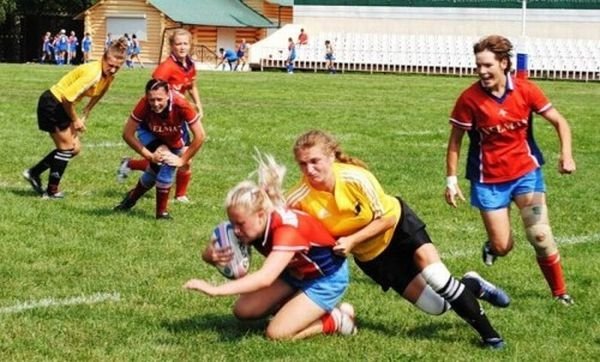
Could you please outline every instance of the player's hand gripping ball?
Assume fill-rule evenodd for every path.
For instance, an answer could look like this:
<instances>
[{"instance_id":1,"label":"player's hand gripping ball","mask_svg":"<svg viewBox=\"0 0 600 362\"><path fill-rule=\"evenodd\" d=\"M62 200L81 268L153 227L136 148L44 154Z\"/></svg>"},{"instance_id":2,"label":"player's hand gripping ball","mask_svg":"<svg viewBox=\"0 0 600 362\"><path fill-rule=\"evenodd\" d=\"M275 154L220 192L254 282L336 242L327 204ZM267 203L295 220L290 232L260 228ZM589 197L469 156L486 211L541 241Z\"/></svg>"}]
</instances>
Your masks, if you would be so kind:
<instances>
[{"instance_id":1,"label":"player's hand gripping ball","mask_svg":"<svg viewBox=\"0 0 600 362\"><path fill-rule=\"evenodd\" d=\"M224 276L230 279L237 279L246 275L250 267L251 247L241 242L235 235L233 231L233 227L229 221L225 221L218 225L213 232L212 238L214 248L220 248L231 247L233 254L232 258L225 266L215 265L218 271Z\"/></svg>"}]
</instances>

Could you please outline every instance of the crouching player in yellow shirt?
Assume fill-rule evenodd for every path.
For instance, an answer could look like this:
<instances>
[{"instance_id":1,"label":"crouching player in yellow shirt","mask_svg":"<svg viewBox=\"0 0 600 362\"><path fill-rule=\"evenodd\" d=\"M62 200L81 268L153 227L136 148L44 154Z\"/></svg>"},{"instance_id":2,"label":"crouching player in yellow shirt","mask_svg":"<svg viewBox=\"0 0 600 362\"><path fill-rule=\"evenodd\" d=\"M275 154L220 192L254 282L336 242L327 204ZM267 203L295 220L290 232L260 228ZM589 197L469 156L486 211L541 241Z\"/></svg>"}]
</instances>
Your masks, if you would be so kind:
<instances>
[{"instance_id":1,"label":"crouching player in yellow shirt","mask_svg":"<svg viewBox=\"0 0 600 362\"><path fill-rule=\"evenodd\" d=\"M40 96L37 109L38 125L39 129L49 134L56 147L35 165L23 172L23 176L31 185L34 190L44 198L55 199L65 197L59 189L59 184L70 160L79 153L81 147L78 135L86 130L85 124L90 112L110 87L116 73L121 67L125 60L127 46L126 39L122 38L112 42L103 55L101 61L87 63L79 66L68 73L57 83ZM76 105L84 97L90 97L90 101L83 109L81 117L76 110ZM43 189L40 175L50 169L47 189Z\"/></svg>"}]
</instances>

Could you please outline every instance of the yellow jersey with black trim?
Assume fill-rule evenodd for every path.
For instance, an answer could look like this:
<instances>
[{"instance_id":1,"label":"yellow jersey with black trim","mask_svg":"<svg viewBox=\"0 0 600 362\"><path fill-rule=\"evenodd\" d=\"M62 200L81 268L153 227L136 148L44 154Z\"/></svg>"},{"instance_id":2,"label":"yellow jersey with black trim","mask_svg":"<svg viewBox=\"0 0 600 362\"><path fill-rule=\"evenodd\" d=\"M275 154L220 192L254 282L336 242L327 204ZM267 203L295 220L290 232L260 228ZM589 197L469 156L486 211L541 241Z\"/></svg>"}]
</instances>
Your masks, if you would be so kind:
<instances>
[{"instance_id":1,"label":"yellow jersey with black trim","mask_svg":"<svg viewBox=\"0 0 600 362\"><path fill-rule=\"evenodd\" d=\"M78 102L83 96L92 97L100 95L109 87L115 77L113 75L102 77L102 61L96 61L81 65L72 70L60 79L58 82L49 89L58 101L66 100L72 103Z\"/></svg>"},{"instance_id":2,"label":"yellow jersey with black trim","mask_svg":"<svg viewBox=\"0 0 600 362\"><path fill-rule=\"evenodd\" d=\"M401 207L397 198L387 195L374 175L366 169L354 165L335 162L333 166L335 181L334 193L320 191L313 188L305 177L287 193L287 202L290 207L299 209L312 215L321 221L332 235L336 238L350 235L365 227L372 221L377 218L393 216L398 224L401 213ZM386 232L364 241L356 246L352 251L353 255L359 260L365 262L373 259L385 250L393 235L395 228L390 228Z\"/></svg>"}]
</instances>

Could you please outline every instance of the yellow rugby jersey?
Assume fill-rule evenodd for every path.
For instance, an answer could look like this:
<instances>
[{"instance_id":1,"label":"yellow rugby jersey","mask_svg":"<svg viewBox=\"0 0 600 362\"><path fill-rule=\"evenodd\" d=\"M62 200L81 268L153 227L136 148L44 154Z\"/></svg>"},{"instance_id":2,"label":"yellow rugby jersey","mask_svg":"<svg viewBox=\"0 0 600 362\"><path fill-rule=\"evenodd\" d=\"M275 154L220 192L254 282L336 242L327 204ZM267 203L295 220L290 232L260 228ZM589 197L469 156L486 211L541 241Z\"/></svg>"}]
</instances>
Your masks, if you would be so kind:
<instances>
[{"instance_id":1,"label":"yellow rugby jersey","mask_svg":"<svg viewBox=\"0 0 600 362\"><path fill-rule=\"evenodd\" d=\"M102 61L96 61L81 65L70 71L64 76L54 85L50 89L51 93L60 101L64 99L72 103L79 101L84 96L91 97L99 95L109 87L115 76L110 76L102 77Z\"/></svg>"},{"instance_id":2,"label":"yellow rugby jersey","mask_svg":"<svg viewBox=\"0 0 600 362\"><path fill-rule=\"evenodd\" d=\"M290 207L299 209L312 215L320 220L331 234L337 238L352 234L363 228L373 220L380 217L394 216L397 224L401 214L401 208L398 199L386 194L377 179L366 169L354 165L335 162L332 166L335 178L335 187L334 194L317 190L304 178L287 193L287 202ZM364 262L373 259L385 249L392 237L395 228L391 228L384 233L357 245L352 252L357 259Z\"/></svg>"}]
</instances>

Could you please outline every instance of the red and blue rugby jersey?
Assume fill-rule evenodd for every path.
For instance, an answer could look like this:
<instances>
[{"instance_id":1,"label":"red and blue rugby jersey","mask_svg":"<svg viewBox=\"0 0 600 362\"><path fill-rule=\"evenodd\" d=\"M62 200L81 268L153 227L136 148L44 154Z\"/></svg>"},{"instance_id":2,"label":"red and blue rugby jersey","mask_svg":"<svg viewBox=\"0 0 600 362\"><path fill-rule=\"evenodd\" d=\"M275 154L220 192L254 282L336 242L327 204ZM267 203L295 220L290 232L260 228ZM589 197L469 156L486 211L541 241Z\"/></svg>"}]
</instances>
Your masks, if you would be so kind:
<instances>
[{"instance_id":1,"label":"red and blue rugby jersey","mask_svg":"<svg viewBox=\"0 0 600 362\"><path fill-rule=\"evenodd\" d=\"M164 111L160 113L156 113L152 111L146 97L142 97L132 112L131 117L143 127L148 130L160 139L166 145L171 148L182 148L185 144L182 135L184 124L191 125L198 121L198 115L193 106L189 104L182 95L176 92L169 92L169 99L168 104Z\"/></svg>"},{"instance_id":2,"label":"red and blue rugby jersey","mask_svg":"<svg viewBox=\"0 0 600 362\"><path fill-rule=\"evenodd\" d=\"M284 208L280 208L271 213L264 239L253 243L256 249L265 256L272 252L281 251L295 251L294 256L286 268L292 276L298 279L311 279L330 274L338 270L343 263L345 259L334 254L332 249L335 244L335 240L317 219L301 211Z\"/></svg>"},{"instance_id":3,"label":"red and blue rugby jersey","mask_svg":"<svg viewBox=\"0 0 600 362\"><path fill-rule=\"evenodd\" d=\"M514 180L543 165L543 157L533 138L532 117L532 112L542 113L551 108L551 104L541 90L533 83L528 80L508 77L505 94L499 98L484 89L479 81L475 83L463 92L457 101L450 118L451 125L468 131L470 142L467 160L467 178L472 181L487 183L500 183Z\"/></svg>"}]
</instances>

